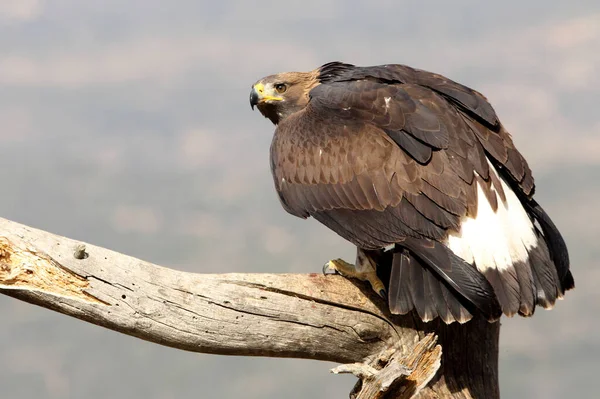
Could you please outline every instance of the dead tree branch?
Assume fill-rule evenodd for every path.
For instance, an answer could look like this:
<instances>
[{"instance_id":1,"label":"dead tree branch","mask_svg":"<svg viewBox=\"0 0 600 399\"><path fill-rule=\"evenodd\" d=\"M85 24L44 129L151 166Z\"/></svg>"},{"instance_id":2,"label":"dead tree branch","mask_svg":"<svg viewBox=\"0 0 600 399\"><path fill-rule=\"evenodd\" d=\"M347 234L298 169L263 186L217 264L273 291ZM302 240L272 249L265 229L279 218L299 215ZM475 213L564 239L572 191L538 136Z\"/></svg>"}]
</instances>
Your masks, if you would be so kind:
<instances>
[{"instance_id":1,"label":"dead tree branch","mask_svg":"<svg viewBox=\"0 0 600 399\"><path fill-rule=\"evenodd\" d=\"M462 326L456 324L447 326L435 322L424 324L412 315L397 317L390 315L385 304L364 285L337 276L282 274L193 274L166 268L105 249L0 219L0 292L113 330L163 345L185 350L213 354L305 358L351 364L336 368L338 372L351 372L361 377L353 394L357 398L403 398L407 397L498 398L497 361L499 325L476 319Z\"/></svg>"}]
</instances>

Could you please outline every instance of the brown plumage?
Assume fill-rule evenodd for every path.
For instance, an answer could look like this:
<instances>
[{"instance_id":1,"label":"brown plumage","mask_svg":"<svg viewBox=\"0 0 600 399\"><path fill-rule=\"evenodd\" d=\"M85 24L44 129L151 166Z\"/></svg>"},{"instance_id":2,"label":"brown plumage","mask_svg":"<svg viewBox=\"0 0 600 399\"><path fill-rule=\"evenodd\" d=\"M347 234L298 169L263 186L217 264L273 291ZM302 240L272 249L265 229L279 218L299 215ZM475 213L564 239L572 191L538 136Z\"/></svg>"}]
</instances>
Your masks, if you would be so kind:
<instances>
[{"instance_id":1,"label":"brown plumage","mask_svg":"<svg viewBox=\"0 0 600 399\"><path fill-rule=\"evenodd\" d=\"M271 164L275 186L284 209L299 218L313 217L363 250L377 250L393 245L392 258L382 266L390 268L389 299L391 312L403 314L413 309L426 321L440 316L446 322L469 320L474 312L480 311L492 321L502 313L531 315L537 303L549 308L573 284L566 247L558 231L547 215L533 199L534 183L531 171L486 99L479 93L442 76L402 65L363 67L334 62L307 73L293 72L268 76L253 85L250 102L277 126L271 148ZM499 240L482 243L471 230L484 226L487 219Z\"/></svg>"}]
</instances>

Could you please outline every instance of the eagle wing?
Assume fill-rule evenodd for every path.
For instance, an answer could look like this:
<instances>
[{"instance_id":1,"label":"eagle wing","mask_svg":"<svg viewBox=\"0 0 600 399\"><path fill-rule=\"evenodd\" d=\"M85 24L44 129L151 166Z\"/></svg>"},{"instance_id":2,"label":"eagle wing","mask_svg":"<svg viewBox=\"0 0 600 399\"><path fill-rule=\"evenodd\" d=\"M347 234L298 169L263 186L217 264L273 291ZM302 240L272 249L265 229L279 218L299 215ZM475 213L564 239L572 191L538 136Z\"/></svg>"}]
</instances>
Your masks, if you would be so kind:
<instances>
[{"instance_id":1,"label":"eagle wing","mask_svg":"<svg viewBox=\"0 0 600 399\"><path fill-rule=\"evenodd\" d=\"M479 178L489 186L490 175L484 149L470 125L456 108L434 91L416 84L390 85L368 80L323 84L312 90L310 103L304 110L290 117L278 126L271 146L271 160L275 185L283 205L288 212L300 217L312 216L328 225L336 223L335 231L361 248L378 249L398 242L408 236L438 240L445 238L449 228L458 229L462 216L476 213L477 192L474 182Z\"/></svg>"},{"instance_id":2,"label":"eagle wing","mask_svg":"<svg viewBox=\"0 0 600 399\"><path fill-rule=\"evenodd\" d=\"M507 173L512 183L520 189L526 197L530 197L534 190L534 179L525 159L516 149L509 134L502 126L492 106L482 94L441 75L399 64L357 68L352 65L336 62L332 62L321 67L321 80L326 83L365 80L373 80L384 83L395 84L415 84L429 89L442 97L459 112L461 117L485 151L489 154L496 166L501 166Z\"/></svg>"}]
</instances>

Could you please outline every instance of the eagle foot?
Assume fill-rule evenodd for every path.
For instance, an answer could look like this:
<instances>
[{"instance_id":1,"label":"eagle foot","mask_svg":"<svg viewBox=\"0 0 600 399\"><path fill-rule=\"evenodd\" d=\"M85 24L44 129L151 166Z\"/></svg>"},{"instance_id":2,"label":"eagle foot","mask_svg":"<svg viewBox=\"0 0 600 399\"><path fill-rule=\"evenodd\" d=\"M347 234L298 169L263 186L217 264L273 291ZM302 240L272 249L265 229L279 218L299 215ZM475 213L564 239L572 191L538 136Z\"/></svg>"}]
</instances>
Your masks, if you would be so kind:
<instances>
[{"instance_id":1,"label":"eagle foot","mask_svg":"<svg viewBox=\"0 0 600 399\"><path fill-rule=\"evenodd\" d=\"M373 290L385 300L387 297L387 293L384 285L377 275L375 263L371 261L371 259L367 257L361 259L361 255L356 257L360 263L358 267L341 259L337 259L331 260L324 264L322 273L327 274L328 271L332 271L337 274L339 274L346 278L353 278L369 282ZM362 259L366 259L366 262L360 262Z\"/></svg>"}]
</instances>

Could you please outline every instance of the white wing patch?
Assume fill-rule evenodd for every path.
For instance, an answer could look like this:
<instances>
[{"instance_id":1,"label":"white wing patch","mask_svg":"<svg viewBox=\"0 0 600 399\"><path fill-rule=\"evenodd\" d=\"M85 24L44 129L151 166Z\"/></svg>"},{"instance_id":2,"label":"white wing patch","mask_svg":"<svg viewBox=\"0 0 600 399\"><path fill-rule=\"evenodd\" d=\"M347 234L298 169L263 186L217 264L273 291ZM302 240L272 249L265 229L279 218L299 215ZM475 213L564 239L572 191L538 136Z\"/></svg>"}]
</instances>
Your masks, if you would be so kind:
<instances>
[{"instance_id":1,"label":"white wing patch","mask_svg":"<svg viewBox=\"0 0 600 399\"><path fill-rule=\"evenodd\" d=\"M515 194L508 186L501 177L499 177L506 199L506 204L502 201L492 185L492 189L497 196L498 210L494 212L485 195L479 183L477 183L477 216L473 218L466 217L462 222L460 232L456 233L450 233L447 242L448 247L456 254L469 263L475 263L478 269L483 272L489 268L496 268L501 271L510 268L513 263L528 260L528 250L537 245L537 239L532 222ZM490 173L496 173L496 169L490 164Z\"/></svg>"}]
</instances>

